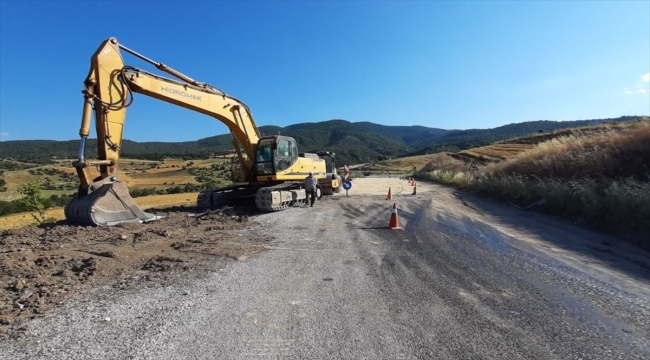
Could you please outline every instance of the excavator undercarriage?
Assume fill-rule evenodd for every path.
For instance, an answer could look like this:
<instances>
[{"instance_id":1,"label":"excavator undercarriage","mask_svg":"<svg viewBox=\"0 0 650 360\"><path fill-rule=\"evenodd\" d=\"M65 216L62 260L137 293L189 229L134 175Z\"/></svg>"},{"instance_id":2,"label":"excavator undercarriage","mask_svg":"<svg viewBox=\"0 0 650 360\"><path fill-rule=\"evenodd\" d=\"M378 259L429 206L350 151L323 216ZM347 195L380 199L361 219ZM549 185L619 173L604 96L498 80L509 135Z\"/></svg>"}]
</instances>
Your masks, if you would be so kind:
<instances>
[{"instance_id":1,"label":"excavator undercarriage","mask_svg":"<svg viewBox=\"0 0 650 360\"><path fill-rule=\"evenodd\" d=\"M305 205L307 198L302 183L294 182L287 182L270 186L259 186L243 184L235 185L223 188L202 191L199 195L197 201L197 207L203 209L211 209L218 208L225 205L244 205L255 206L258 210L267 212L284 210L291 207ZM319 184L317 191L317 198L321 199L323 192Z\"/></svg>"}]
</instances>

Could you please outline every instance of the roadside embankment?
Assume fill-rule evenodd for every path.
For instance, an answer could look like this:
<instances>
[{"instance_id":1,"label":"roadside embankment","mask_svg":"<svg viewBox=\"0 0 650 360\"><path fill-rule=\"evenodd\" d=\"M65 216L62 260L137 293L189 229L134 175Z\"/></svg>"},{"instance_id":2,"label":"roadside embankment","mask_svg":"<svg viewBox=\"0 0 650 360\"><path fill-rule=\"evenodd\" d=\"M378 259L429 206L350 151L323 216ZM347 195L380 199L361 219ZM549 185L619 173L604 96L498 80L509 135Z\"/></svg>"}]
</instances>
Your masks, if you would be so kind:
<instances>
[{"instance_id":1,"label":"roadside embankment","mask_svg":"<svg viewBox=\"0 0 650 360\"><path fill-rule=\"evenodd\" d=\"M650 168L650 122L646 121L615 128L594 134L581 135L576 133L551 139L504 161L477 166L474 171L469 171L471 165L442 153L416 174L416 178L430 180L440 184L458 187L485 196L509 202L516 206L535 209L571 220L579 224L620 236L643 248L650 249Z\"/></svg>"}]
</instances>

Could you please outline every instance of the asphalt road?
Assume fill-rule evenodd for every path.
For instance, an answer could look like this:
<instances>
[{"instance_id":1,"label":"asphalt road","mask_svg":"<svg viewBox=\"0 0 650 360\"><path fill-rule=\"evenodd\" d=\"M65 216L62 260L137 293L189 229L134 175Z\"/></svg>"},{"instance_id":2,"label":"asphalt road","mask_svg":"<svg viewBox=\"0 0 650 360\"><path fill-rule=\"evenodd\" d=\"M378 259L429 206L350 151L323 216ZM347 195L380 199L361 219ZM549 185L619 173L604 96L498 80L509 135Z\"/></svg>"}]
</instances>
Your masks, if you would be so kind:
<instances>
[{"instance_id":1,"label":"asphalt road","mask_svg":"<svg viewBox=\"0 0 650 360\"><path fill-rule=\"evenodd\" d=\"M315 208L297 208L256 217L257 227L279 238L264 254L229 265L201 281L182 283L165 288L147 289L112 300L86 301L67 305L58 315L34 323L30 339L1 344L1 359L343 359L650 359L650 255L607 238L540 215L459 195L439 186L420 184L415 197L399 190L392 202L383 195L338 196L317 202ZM397 203L402 230L387 230L392 204Z\"/></svg>"}]
</instances>

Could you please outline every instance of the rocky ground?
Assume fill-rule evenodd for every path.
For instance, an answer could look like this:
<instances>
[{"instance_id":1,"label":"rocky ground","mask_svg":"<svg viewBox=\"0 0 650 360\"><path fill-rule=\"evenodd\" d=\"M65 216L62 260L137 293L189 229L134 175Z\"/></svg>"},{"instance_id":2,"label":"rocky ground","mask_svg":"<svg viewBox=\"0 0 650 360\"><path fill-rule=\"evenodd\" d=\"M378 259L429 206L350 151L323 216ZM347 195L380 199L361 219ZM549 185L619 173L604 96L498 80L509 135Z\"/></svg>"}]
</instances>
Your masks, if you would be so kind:
<instances>
[{"instance_id":1,"label":"rocky ground","mask_svg":"<svg viewBox=\"0 0 650 360\"><path fill-rule=\"evenodd\" d=\"M248 216L226 211L206 214L196 217L190 215L193 209L180 209L154 210L149 212L165 216L161 221L145 224L126 224L114 227L81 227L68 225L63 222L41 226L34 225L12 230L0 230L0 339L19 338L29 329L28 320L43 316L45 312L75 298L83 297L88 290L102 286L108 286L126 291L144 287L159 286L177 279L200 276L207 272L224 266L227 262L240 260L264 250L264 245L273 239L257 231L250 231Z\"/></svg>"}]
</instances>

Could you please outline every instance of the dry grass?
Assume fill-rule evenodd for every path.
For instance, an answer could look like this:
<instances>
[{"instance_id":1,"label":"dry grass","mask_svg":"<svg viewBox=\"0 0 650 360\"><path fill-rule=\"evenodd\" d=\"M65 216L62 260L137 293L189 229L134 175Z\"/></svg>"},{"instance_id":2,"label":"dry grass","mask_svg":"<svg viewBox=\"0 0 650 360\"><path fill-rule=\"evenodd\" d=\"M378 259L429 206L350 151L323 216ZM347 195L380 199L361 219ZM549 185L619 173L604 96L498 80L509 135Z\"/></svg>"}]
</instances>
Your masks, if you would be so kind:
<instances>
[{"instance_id":1,"label":"dry grass","mask_svg":"<svg viewBox=\"0 0 650 360\"><path fill-rule=\"evenodd\" d=\"M650 248L650 166L650 121L565 130L558 134L547 134L514 141L529 145L538 144L513 156L505 156L503 161L478 168L479 179L475 180L469 175L464 162L455 159L440 157L428 164L417 176L452 186L463 186L473 191L522 205L528 205L543 198L546 202L538 208L549 213L560 215L578 222L615 233L631 235L640 246ZM466 153L474 155L504 155L491 150L504 144L496 144L491 147L472 149ZM510 148L513 153L517 147Z\"/></svg>"},{"instance_id":2,"label":"dry grass","mask_svg":"<svg viewBox=\"0 0 650 360\"><path fill-rule=\"evenodd\" d=\"M192 180L186 180L192 178L192 177L187 170L179 169L162 169L158 170L152 169L154 170L148 171L131 173L125 176L122 176L123 180L127 181L128 180L135 182L142 181L146 181L154 179L168 179L176 181L181 181L177 179L186 179L185 183Z\"/></svg>"},{"instance_id":3,"label":"dry grass","mask_svg":"<svg viewBox=\"0 0 650 360\"><path fill-rule=\"evenodd\" d=\"M650 173L650 121L631 123L626 127L600 128L600 132L581 132L575 131L570 135L555 138L539 144L530 150L522 153L506 162L489 165L485 172L493 174L523 174L543 177L576 178L580 177L607 178L620 178L633 177L643 181Z\"/></svg>"},{"instance_id":4,"label":"dry grass","mask_svg":"<svg viewBox=\"0 0 650 360\"><path fill-rule=\"evenodd\" d=\"M495 144L468 150L459 151L459 154L485 161L498 162L512 158L533 148L535 146L531 144L519 144L506 143L502 144Z\"/></svg>"},{"instance_id":5,"label":"dry grass","mask_svg":"<svg viewBox=\"0 0 650 360\"><path fill-rule=\"evenodd\" d=\"M35 178L26 171L28 170L21 170L19 171L6 171L3 176L6 182L7 191L0 193L0 200L11 201L20 198L21 196L18 192L18 188L23 184Z\"/></svg>"},{"instance_id":6,"label":"dry grass","mask_svg":"<svg viewBox=\"0 0 650 360\"><path fill-rule=\"evenodd\" d=\"M160 195L140 197L133 199L139 204L141 208L146 209L163 207L178 206L192 207L196 206L196 202L199 192L195 193L188 193L174 194Z\"/></svg>"},{"instance_id":7,"label":"dry grass","mask_svg":"<svg viewBox=\"0 0 650 360\"><path fill-rule=\"evenodd\" d=\"M22 212L24 213L13 214L0 217L0 230L20 227L32 224L34 224L35 221L31 213L27 212ZM45 217L60 220L65 219L64 215L63 208L51 208L46 210L45 211Z\"/></svg>"},{"instance_id":8,"label":"dry grass","mask_svg":"<svg viewBox=\"0 0 650 360\"><path fill-rule=\"evenodd\" d=\"M426 155L422 155L382 161L381 161L376 164L380 166L382 170L407 171L412 171L414 165L417 169L421 169L432 161L438 158L439 154L430 154Z\"/></svg>"},{"instance_id":9,"label":"dry grass","mask_svg":"<svg viewBox=\"0 0 650 360\"><path fill-rule=\"evenodd\" d=\"M612 123L593 126L589 126L577 128L557 130L551 133L545 133L522 138L505 141L481 147L461 151L455 156L471 160L477 160L484 163L496 162L500 162L511 159L523 153L529 154L529 150L536 149L536 145L542 144L546 144L563 139L598 138L606 137L610 135L628 131L632 128L636 128L641 124L647 123L648 121L641 122Z\"/></svg>"},{"instance_id":10,"label":"dry grass","mask_svg":"<svg viewBox=\"0 0 650 360\"><path fill-rule=\"evenodd\" d=\"M429 172L437 170L440 170L456 172L461 172L467 169L467 165L463 161L453 158L449 156L444 153L437 153L429 156L430 161L423 167L421 169L422 172Z\"/></svg>"}]
</instances>

